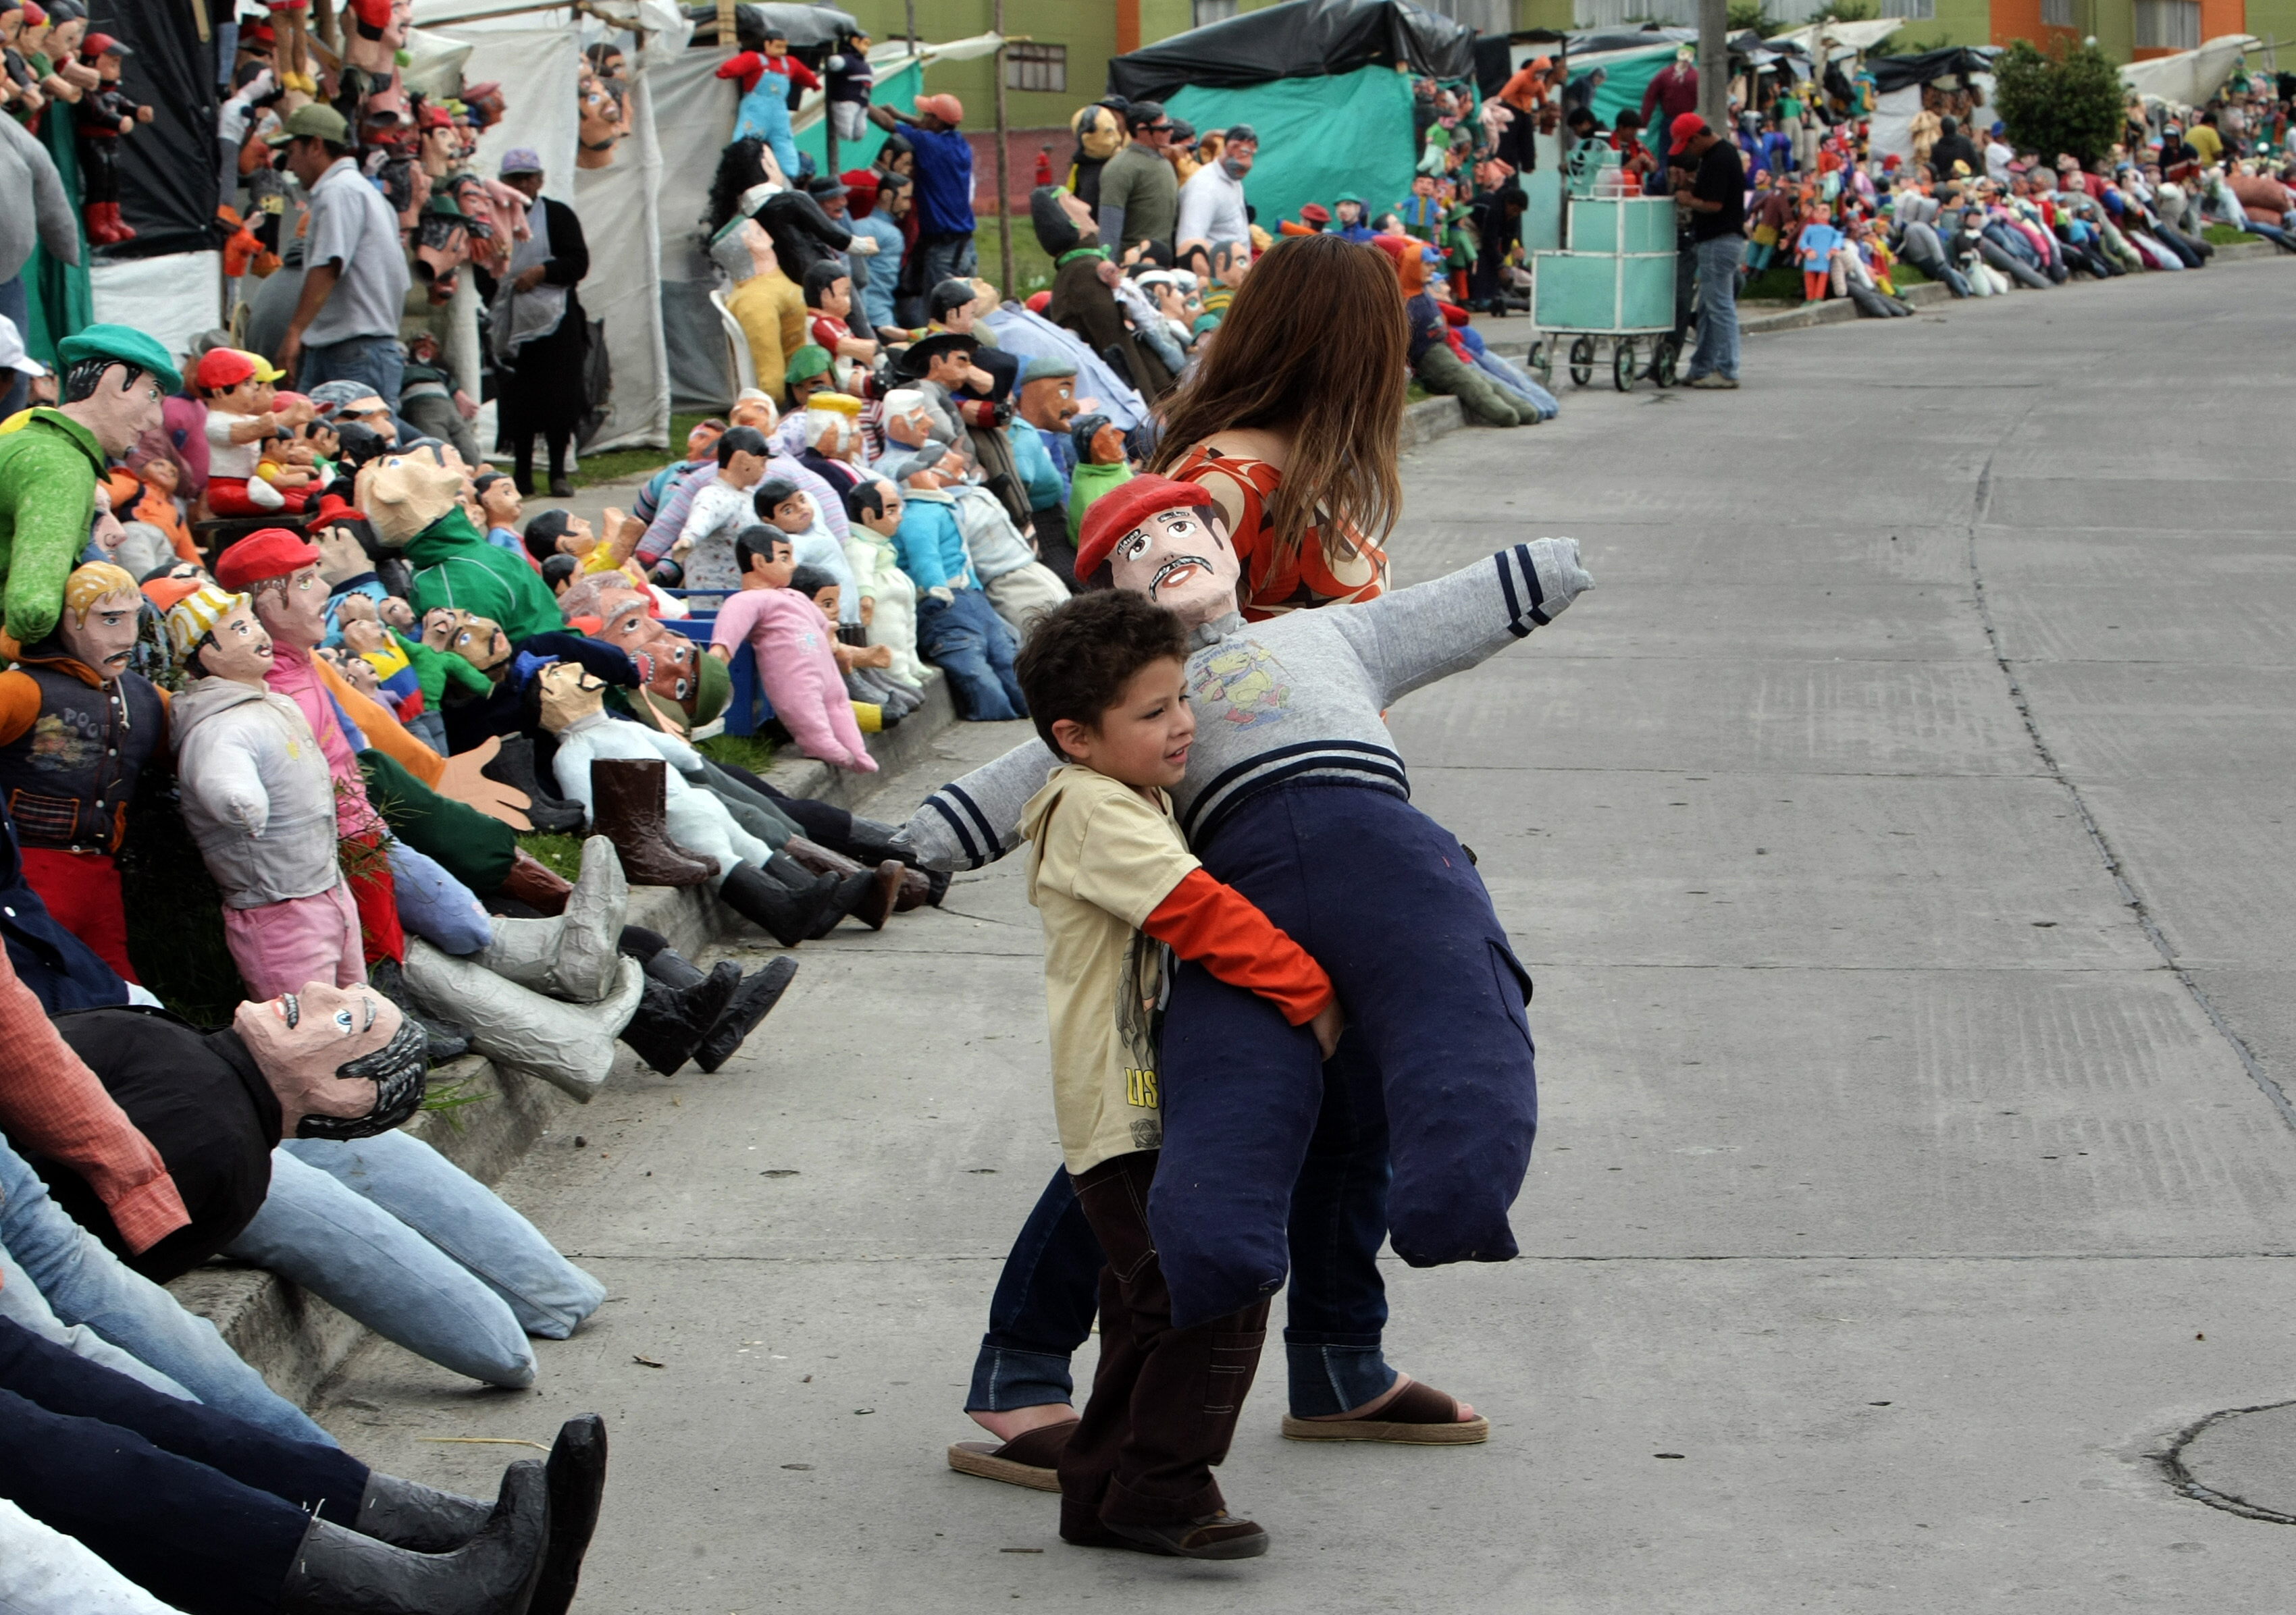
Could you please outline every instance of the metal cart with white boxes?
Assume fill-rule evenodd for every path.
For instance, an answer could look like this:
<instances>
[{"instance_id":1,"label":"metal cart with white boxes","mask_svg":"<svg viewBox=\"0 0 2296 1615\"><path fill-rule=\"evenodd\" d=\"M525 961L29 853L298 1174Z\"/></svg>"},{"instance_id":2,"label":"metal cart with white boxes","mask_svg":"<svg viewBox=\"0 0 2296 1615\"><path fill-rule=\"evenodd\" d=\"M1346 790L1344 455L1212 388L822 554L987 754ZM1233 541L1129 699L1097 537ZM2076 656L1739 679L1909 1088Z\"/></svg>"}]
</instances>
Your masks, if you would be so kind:
<instances>
[{"instance_id":1,"label":"metal cart with white boxes","mask_svg":"<svg viewBox=\"0 0 2296 1615\"><path fill-rule=\"evenodd\" d=\"M1647 343L1649 379L1661 388L1673 385L1680 355L1675 327L1677 286L1676 207L1671 198L1599 193L1613 187L1603 184L1596 194L1569 197L1564 250L1533 252L1533 322L1540 334L1529 351L1529 365L1544 382L1551 382L1559 347L1569 339L1567 364L1573 384L1584 387L1593 378L1603 340L1611 342L1613 385L1622 393L1632 389Z\"/></svg>"}]
</instances>

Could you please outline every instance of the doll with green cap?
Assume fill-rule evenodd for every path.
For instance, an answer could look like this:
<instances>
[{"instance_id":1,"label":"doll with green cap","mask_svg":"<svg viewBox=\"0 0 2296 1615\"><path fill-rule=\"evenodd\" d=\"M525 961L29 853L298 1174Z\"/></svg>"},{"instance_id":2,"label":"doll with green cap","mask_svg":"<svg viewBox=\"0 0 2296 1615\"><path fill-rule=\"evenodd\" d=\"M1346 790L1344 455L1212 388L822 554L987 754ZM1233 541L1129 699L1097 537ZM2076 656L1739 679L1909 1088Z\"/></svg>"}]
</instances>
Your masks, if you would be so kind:
<instances>
[{"instance_id":1,"label":"doll with green cap","mask_svg":"<svg viewBox=\"0 0 2296 1615\"><path fill-rule=\"evenodd\" d=\"M33 407L17 430L0 435L0 624L18 645L37 643L55 628L66 580L88 543L96 511L96 488L109 458L123 457L145 432L160 424L165 397L182 386L182 379L166 349L150 335L125 325L99 324L86 327L57 345L62 400L57 407Z\"/></svg>"}]
</instances>

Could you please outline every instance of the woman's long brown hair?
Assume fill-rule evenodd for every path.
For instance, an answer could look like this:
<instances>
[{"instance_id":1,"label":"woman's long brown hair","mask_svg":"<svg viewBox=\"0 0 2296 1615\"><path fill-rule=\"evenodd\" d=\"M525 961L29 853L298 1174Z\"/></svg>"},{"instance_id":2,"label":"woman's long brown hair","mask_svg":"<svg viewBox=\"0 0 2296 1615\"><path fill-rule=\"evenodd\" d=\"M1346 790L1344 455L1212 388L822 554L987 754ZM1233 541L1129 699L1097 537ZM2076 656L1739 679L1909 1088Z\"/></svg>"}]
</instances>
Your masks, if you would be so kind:
<instances>
[{"instance_id":1,"label":"woman's long brown hair","mask_svg":"<svg viewBox=\"0 0 2296 1615\"><path fill-rule=\"evenodd\" d=\"M1163 406L1163 430L1149 469L1165 474L1191 447L1219 431L1251 428L1289 430L1292 448L1269 512L1278 548L1295 553L1320 512L1328 519L1326 545L1343 551L1351 531L1377 544L1389 533L1400 512L1399 430L1408 380L1408 328L1395 273L1382 252L1332 234L1283 238L1253 265L1199 365Z\"/></svg>"}]
</instances>

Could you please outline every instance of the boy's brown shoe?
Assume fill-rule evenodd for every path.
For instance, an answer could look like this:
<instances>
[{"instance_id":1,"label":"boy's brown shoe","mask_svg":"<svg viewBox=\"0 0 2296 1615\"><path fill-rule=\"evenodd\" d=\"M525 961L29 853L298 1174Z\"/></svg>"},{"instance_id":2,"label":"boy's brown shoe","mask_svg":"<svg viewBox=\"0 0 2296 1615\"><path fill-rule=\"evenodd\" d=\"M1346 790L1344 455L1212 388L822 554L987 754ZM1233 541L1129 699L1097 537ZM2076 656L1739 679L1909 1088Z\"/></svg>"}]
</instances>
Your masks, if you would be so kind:
<instances>
[{"instance_id":1,"label":"boy's brown shoe","mask_svg":"<svg viewBox=\"0 0 2296 1615\"><path fill-rule=\"evenodd\" d=\"M1148 1526L1103 1521L1104 1529L1135 1549L1158 1554L1197 1560L1239 1560L1265 1555L1271 1543L1268 1534L1253 1521L1236 1519L1221 1511L1195 1520L1168 1525Z\"/></svg>"}]
</instances>

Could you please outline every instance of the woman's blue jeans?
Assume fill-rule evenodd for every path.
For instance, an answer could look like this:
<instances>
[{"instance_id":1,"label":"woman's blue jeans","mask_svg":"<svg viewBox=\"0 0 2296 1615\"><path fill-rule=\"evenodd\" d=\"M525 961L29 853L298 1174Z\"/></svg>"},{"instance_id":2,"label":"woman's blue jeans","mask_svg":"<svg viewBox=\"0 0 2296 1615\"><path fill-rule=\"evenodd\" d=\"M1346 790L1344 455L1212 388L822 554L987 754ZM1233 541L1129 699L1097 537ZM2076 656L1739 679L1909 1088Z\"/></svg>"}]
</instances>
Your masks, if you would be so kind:
<instances>
[{"instance_id":1,"label":"woman's blue jeans","mask_svg":"<svg viewBox=\"0 0 2296 1615\"><path fill-rule=\"evenodd\" d=\"M44 1338L168 1394L196 1400L288 1440L333 1445L332 1439L277 1393L226 1343L212 1323L185 1310L166 1290L131 1270L55 1203L35 1169L0 1140L0 1315Z\"/></svg>"},{"instance_id":2,"label":"woman's blue jeans","mask_svg":"<svg viewBox=\"0 0 2296 1615\"><path fill-rule=\"evenodd\" d=\"M564 1339L604 1300L604 1287L558 1253L527 1219L422 1142L398 1130L353 1143L291 1139L274 1152L272 1188L263 1207L226 1253L287 1277L387 1338L456 1373L495 1384L523 1389L535 1380L535 1361L526 1336Z\"/></svg>"}]
</instances>

